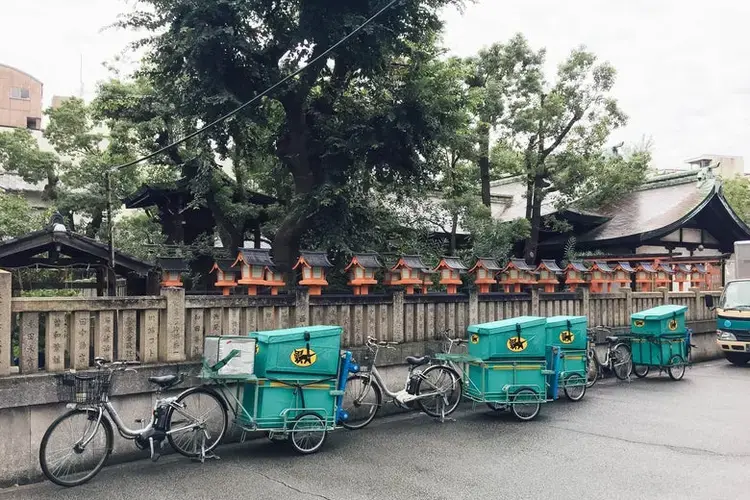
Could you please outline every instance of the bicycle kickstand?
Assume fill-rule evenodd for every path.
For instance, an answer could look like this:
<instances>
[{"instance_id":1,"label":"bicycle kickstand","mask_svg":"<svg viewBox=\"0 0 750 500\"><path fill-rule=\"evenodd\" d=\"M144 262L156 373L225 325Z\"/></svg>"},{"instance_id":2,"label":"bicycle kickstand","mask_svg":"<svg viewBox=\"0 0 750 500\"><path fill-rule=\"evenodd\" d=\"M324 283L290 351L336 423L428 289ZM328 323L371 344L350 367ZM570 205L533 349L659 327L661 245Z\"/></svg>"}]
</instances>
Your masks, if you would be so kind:
<instances>
[{"instance_id":1,"label":"bicycle kickstand","mask_svg":"<svg viewBox=\"0 0 750 500\"><path fill-rule=\"evenodd\" d=\"M201 448L199 456L193 460L198 460L201 464L205 463L206 458L211 459L220 460L220 457L211 451L206 452L206 445L205 447L206 437L204 433L201 442Z\"/></svg>"},{"instance_id":2,"label":"bicycle kickstand","mask_svg":"<svg viewBox=\"0 0 750 500\"><path fill-rule=\"evenodd\" d=\"M446 420L453 422L457 421L453 418L445 416L445 404L443 403L439 406L441 406L440 416L438 420L441 424L446 422Z\"/></svg>"}]
</instances>

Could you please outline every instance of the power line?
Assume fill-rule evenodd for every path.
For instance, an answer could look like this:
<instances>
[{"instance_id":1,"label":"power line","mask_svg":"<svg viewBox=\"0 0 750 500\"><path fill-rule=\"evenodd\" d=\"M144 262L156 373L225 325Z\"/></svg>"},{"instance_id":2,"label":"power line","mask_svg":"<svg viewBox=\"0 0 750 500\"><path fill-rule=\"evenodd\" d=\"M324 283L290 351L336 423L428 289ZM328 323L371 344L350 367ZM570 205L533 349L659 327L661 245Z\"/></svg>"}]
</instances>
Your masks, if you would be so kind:
<instances>
[{"instance_id":1,"label":"power line","mask_svg":"<svg viewBox=\"0 0 750 500\"><path fill-rule=\"evenodd\" d=\"M233 116L270 93L325 57L360 31L394 5L403 0L391 0L391 1L356 28L337 42L306 64L280 80L276 83L243 104L201 128L170 144L156 151L132 161L113 167L110 171L117 171L135 165L152 158L201 134L211 128Z\"/></svg>"}]
</instances>

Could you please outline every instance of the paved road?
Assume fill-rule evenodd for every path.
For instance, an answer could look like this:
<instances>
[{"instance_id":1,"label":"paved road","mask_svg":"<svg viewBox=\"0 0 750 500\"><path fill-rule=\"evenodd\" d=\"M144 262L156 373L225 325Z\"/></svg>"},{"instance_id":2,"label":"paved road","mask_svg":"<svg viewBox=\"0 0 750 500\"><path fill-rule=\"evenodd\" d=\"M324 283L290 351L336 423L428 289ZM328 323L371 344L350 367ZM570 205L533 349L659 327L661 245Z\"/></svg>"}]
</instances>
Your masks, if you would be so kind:
<instances>
[{"instance_id":1,"label":"paved road","mask_svg":"<svg viewBox=\"0 0 750 500\"><path fill-rule=\"evenodd\" d=\"M439 424L422 415L412 414L381 420L361 432L336 431L317 455L301 457L286 448L260 440L222 449L222 460L201 465L170 455L154 466L145 461L106 468L89 485L64 490L47 483L0 491L0 500L144 499L149 498L287 500L425 499L584 498L625 499L750 498L750 368L736 368L720 360L694 367L682 382L671 382L666 376L625 383L606 381L592 388L581 403L558 402L544 406L541 415L531 423L519 423L507 414L494 415L481 408L457 412L457 422Z\"/></svg>"}]
</instances>

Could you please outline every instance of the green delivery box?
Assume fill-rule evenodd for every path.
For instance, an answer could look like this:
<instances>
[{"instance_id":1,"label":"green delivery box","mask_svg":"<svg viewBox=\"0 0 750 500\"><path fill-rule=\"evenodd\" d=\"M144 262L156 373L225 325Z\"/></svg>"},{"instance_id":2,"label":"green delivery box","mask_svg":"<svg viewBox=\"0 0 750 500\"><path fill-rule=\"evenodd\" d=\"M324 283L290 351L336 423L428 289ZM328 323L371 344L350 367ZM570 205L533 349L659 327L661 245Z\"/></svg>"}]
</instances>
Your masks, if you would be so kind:
<instances>
[{"instance_id":1,"label":"green delivery box","mask_svg":"<svg viewBox=\"0 0 750 500\"><path fill-rule=\"evenodd\" d=\"M584 316L555 316L547 318L546 329L546 345L551 346L558 346L565 350L570 349L585 349L587 346L587 318Z\"/></svg>"},{"instance_id":2,"label":"green delivery box","mask_svg":"<svg viewBox=\"0 0 750 500\"><path fill-rule=\"evenodd\" d=\"M515 393L524 388L532 389L542 400L546 391L546 377L544 373L546 366L545 360L520 360L518 361L507 361L470 363L468 372L469 378L467 390L469 394L490 401L505 401L512 400Z\"/></svg>"},{"instance_id":3,"label":"green delivery box","mask_svg":"<svg viewBox=\"0 0 750 500\"><path fill-rule=\"evenodd\" d=\"M315 375L321 377L337 375L340 361L340 351L342 328L338 326L315 325L311 326L269 331L254 332L249 335L257 340L255 363L255 376L260 377L281 378L285 376L308 375Z\"/></svg>"},{"instance_id":4,"label":"green delivery box","mask_svg":"<svg viewBox=\"0 0 750 500\"><path fill-rule=\"evenodd\" d=\"M468 354L484 360L503 358L532 357L545 357L545 331L546 319L541 317L524 316L487 323L468 326L469 339L468 346Z\"/></svg>"},{"instance_id":5,"label":"green delivery box","mask_svg":"<svg viewBox=\"0 0 750 500\"><path fill-rule=\"evenodd\" d=\"M336 399L335 392L336 380L321 381L316 377L296 377L282 381L260 380L255 383L246 383L243 388L242 406L246 412L238 416L241 423L248 424L256 423L259 429L277 428L282 427L285 422L289 423L304 411L312 411L318 414L330 425L334 425Z\"/></svg>"},{"instance_id":6,"label":"green delivery box","mask_svg":"<svg viewBox=\"0 0 750 500\"><path fill-rule=\"evenodd\" d=\"M647 335L635 335L630 339L632 356L632 361L634 365L656 366L667 366L671 364L679 364L687 362L687 345L689 341L686 333L681 335L663 335L659 336ZM673 359L678 355L680 359Z\"/></svg>"},{"instance_id":7,"label":"green delivery box","mask_svg":"<svg viewBox=\"0 0 750 500\"><path fill-rule=\"evenodd\" d=\"M681 334L686 333L685 315L687 310L687 306L673 305L664 305L631 314L631 328L633 333L644 335Z\"/></svg>"}]
</instances>

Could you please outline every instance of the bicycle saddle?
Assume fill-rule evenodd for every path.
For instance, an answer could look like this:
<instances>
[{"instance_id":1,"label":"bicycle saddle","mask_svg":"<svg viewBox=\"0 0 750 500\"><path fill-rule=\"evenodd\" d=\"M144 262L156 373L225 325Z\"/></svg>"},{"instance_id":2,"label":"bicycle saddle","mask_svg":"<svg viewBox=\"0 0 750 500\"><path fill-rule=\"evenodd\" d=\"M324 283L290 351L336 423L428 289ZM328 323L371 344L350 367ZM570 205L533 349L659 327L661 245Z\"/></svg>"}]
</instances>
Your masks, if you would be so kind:
<instances>
[{"instance_id":1,"label":"bicycle saddle","mask_svg":"<svg viewBox=\"0 0 750 500\"><path fill-rule=\"evenodd\" d=\"M617 342L619 339L619 337L615 336L608 336L604 338L611 343Z\"/></svg>"},{"instance_id":2,"label":"bicycle saddle","mask_svg":"<svg viewBox=\"0 0 750 500\"><path fill-rule=\"evenodd\" d=\"M410 365L415 366L419 366L424 365L430 362L431 360L432 359L428 356L418 357L410 356L406 356L405 361Z\"/></svg>"},{"instance_id":3,"label":"bicycle saddle","mask_svg":"<svg viewBox=\"0 0 750 500\"><path fill-rule=\"evenodd\" d=\"M148 378L148 381L162 388L166 388L176 384L179 380L179 377L176 375L165 375L161 376L152 376Z\"/></svg>"}]
</instances>

